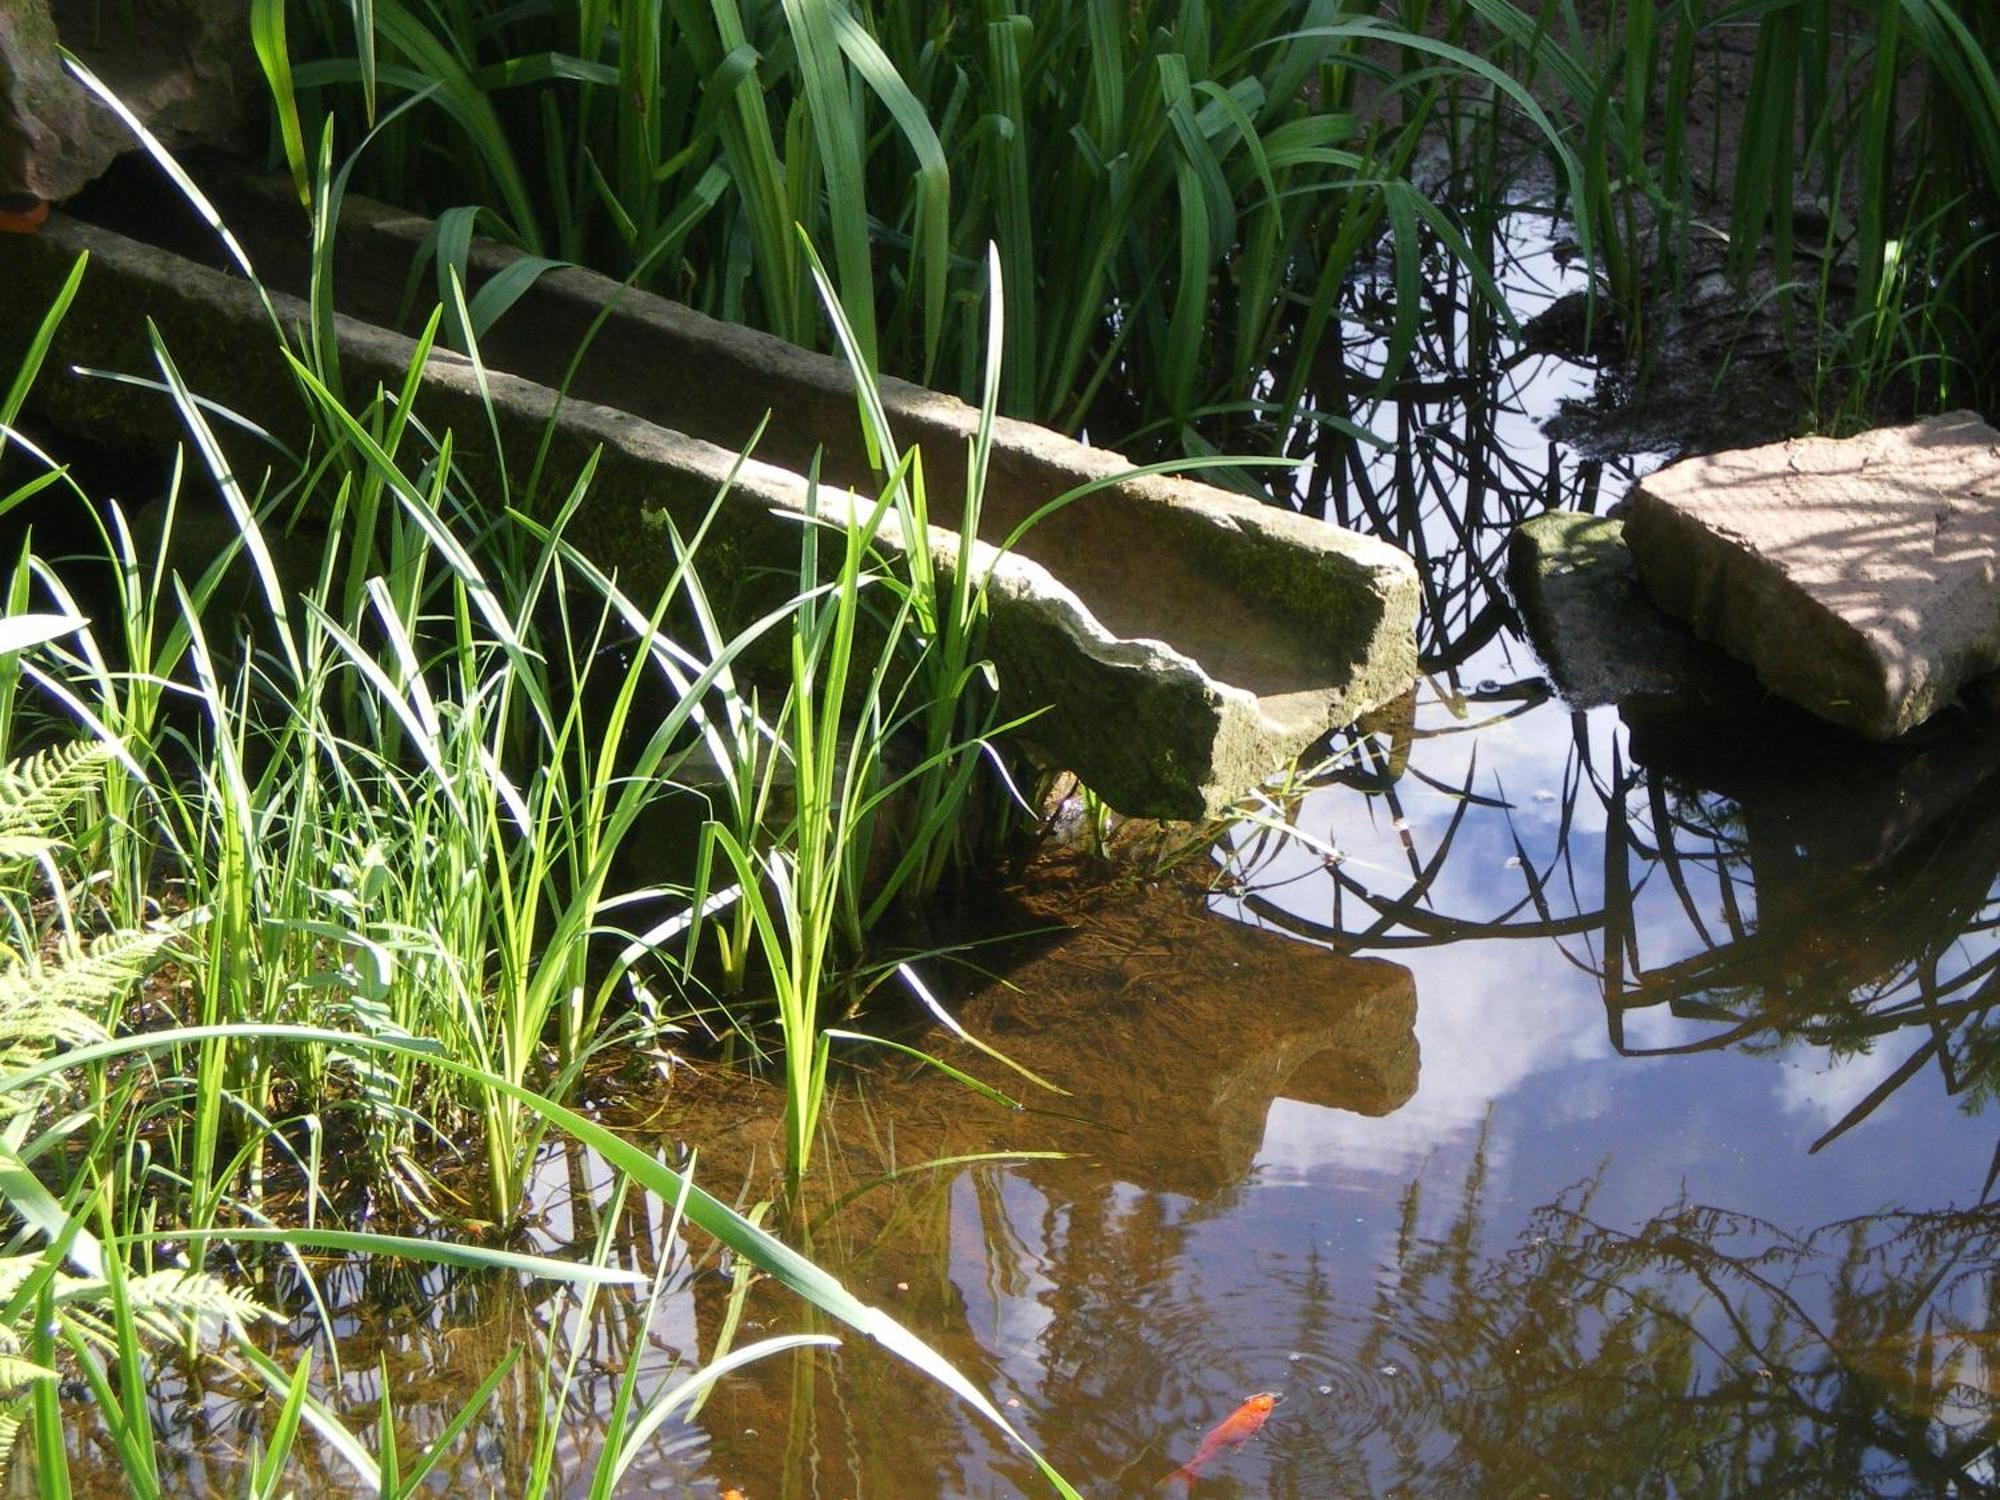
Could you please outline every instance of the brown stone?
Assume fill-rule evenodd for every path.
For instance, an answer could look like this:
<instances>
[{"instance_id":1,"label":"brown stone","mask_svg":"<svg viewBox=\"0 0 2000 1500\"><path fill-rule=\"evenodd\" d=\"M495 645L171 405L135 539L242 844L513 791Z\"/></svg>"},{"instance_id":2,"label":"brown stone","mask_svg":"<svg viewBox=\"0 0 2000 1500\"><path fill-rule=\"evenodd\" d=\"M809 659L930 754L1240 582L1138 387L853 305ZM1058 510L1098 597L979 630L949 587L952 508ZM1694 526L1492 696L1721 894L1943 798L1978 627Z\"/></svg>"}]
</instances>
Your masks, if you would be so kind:
<instances>
[{"instance_id":1,"label":"brown stone","mask_svg":"<svg viewBox=\"0 0 2000 1500\"><path fill-rule=\"evenodd\" d=\"M928 544L945 579L967 560L984 580L1003 714L1027 719L1018 735L1052 764L1075 770L1109 805L1129 814L1189 819L1217 815L1326 733L1405 691L1415 672L1416 574L1408 556L1375 539L1187 481L1122 477L1127 461L1020 422L996 422L984 531L1004 542L1010 522L1081 483L1105 488L1034 527L1011 549L980 542L965 559L947 502L976 414L962 403L892 381L884 396L903 443L922 445L936 522L926 538L904 538L891 515L878 540L887 548ZM567 536L644 598L674 567L667 518L686 536L707 527L703 563L711 597L735 601L734 629L781 601L783 579L795 576L812 441L826 444L820 477L875 493L859 451L851 380L836 362L632 292L625 300L647 318L609 321L592 351L617 354L627 379L572 386L567 400L536 378L550 371L497 350L482 381L464 356L433 349L421 383L424 420L454 433L460 470L499 493L501 476L541 471L545 494L560 495L591 464L594 483ZM0 275L17 295L0 299L0 350L24 348L81 251L92 259L33 396L40 415L70 432L116 444L181 435L172 405L135 387L72 375L75 366L145 373L156 367L146 330L156 327L191 389L297 446L307 440L306 408L273 334L266 302L247 281L59 213L34 237L0 237ZM407 337L345 315L334 322L348 392L401 386L415 347ZM739 464L740 431L718 425L717 410L778 414L755 458ZM670 371L693 371L718 394L680 407L655 400ZM568 339L553 302L514 310L551 350ZM557 287L567 299L617 291L603 279L568 271ZM309 322L306 305L274 290L269 305L285 328ZM242 441L232 460L259 474L269 454ZM822 514L865 502L821 488Z\"/></svg>"},{"instance_id":2,"label":"brown stone","mask_svg":"<svg viewBox=\"0 0 2000 1500\"><path fill-rule=\"evenodd\" d=\"M1817 715L1875 740L1896 737L1952 702L1966 683L2000 666L2000 435L1971 412L1956 412L1843 440L1807 439L1685 460L1640 481L1626 511L1625 537L1647 590L1662 607L1690 622L1696 633L1752 666L1765 687Z\"/></svg>"},{"instance_id":3,"label":"brown stone","mask_svg":"<svg viewBox=\"0 0 2000 1500\"><path fill-rule=\"evenodd\" d=\"M1032 1114L1015 1142L1071 1152L1142 1188L1205 1198L1232 1188L1251 1170L1275 1098L1378 1117L1394 1113L1415 1093L1420 1073L1415 979L1408 967L1381 959L1350 957L1252 925L1218 918L1177 883L1168 882L1106 903L1031 958L1005 966L1005 979L965 999L956 1012L967 1029L1068 1092L1058 1099L1004 1077L969 1055L956 1060L1013 1090Z\"/></svg>"},{"instance_id":4,"label":"brown stone","mask_svg":"<svg viewBox=\"0 0 2000 1500\"><path fill-rule=\"evenodd\" d=\"M140 145L126 125L66 71L57 47L66 46L157 136L172 148L224 138L239 122L249 60L247 0L186 0L85 4L62 0L0 0L0 195L25 194L46 200L65 200L102 174L118 156Z\"/></svg>"}]
</instances>

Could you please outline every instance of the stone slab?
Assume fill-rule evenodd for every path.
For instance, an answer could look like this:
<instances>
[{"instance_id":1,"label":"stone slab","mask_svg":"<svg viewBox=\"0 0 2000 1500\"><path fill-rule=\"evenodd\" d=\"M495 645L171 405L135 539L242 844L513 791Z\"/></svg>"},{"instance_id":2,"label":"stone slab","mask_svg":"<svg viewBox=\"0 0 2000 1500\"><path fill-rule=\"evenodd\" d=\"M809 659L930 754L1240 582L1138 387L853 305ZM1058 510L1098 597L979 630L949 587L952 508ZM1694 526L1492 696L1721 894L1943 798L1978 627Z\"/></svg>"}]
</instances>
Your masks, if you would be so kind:
<instances>
[{"instance_id":1,"label":"stone slab","mask_svg":"<svg viewBox=\"0 0 2000 1500\"><path fill-rule=\"evenodd\" d=\"M1065 654L1047 652L1030 600L1019 599L1020 632L993 640L998 665L1040 715L1020 736L1055 764L1077 771L1121 813L1180 818L1213 815L1321 736L1404 692L1416 676L1415 625L1420 596L1412 563L1399 549L1358 533L1180 477L1131 477L1128 459L1024 421L995 421L979 531L994 544L1017 536L1012 549L1059 579L1104 636L1099 646L1144 673L1175 657L1214 683L1213 711L1191 720L1152 710L1130 724L1106 719L1100 703L1061 680ZM755 439L758 457L799 473L816 463L830 481L867 490L874 483L846 364L573 266L546 271L479 343L483 362L736 451ZM336 244L336 297L343 311L387 326L396 318L418 249L435 237L430 220L350 195ZM882 403L899 444L922 448L932 518L956 527L978 412L963 401L896 379L881 380ZM237 175L212 183L226 217L268 278L299 283L306 273L295 203L282 180ZM472 245L469 294L520 259L517 251L483 240ZM1163 797L1148 788L1164 779L1200 790ZM1049 512L1048 501L1087 486L1086 497ZM1090 773L1074 747L1089 744Z\"/></svg>"},{"instance_id":2,"label":"stone slab","mask_svg":"<svg viewBox=\"0 0 2000 1500\"><path fill-rule=\"evenodd\" d=\"M26 194L46 200L67 199L99 176L121 155L138 147L128 128L65 70L58 47L67 45L155 135L173 147L222 139L240 123L245 98L254 98L247 4L240 0L175 0L170 4L51 5L50 0L0 0L0 195Z\"/></svg>"},{"instance_id":3,"label":"stone slab","mask_svg":"<svg viewBox=\"0 0 2000 1500\"><path fill-rule=\"evenodd\" d=\"M1718 664L1737 674L1742 671L1696 640L1685 625L1662 612L1645 593L1624 538L1624 523L1618 517L1555 509L1517 525L1509 540L1507 581L1532 642L1565 701L1577 709L1613 705L1640 695L1682 693L1714 676Z\"/></svg>"},{"instance_id":4,"label":"stone slab","mask_svg":"<svg viewBox=\"0 0 2000 1500\"><path fill-rule=\"evenodd\" d=\"M1072 508L1102 525L1052 532L1037 554L979 546L972 564L990 575L990 642L1009 715L1033 714L1032 741L1052 763L1073 769L1122 813L1173 818L1208 817L1283 767L1313 740L1403 691L1415 673L1416 576L1407 556L1379 542L1198 486L1138 480ZM425 370L419 413L434 430L452 429L459 463L498 491L499 475L530 472L552 419L543 493L560 495L596 455L595 481L569 537L640 595L672 570L664 520L691 534L723 487L731 493L704 546L713 594L768 608L771 580L794 570L807 484L795 468L739 457L736 449L601 400L566 398L525 375L488 368L499 438L496 450L471 362L439 349ZM113 232L56 215L39 235L0 242L0 351L23 348L78 253L93 259L34 395L47 420L110 444L179 434L172 407L144 390L71 375L70 366L151 373L145 321L151 318L192 390L297 445L306 415L260 299L248 283ZM773 428L845 435L856 426L851 388L833 386L828 362L755 334L737 362L812 360L796 381L737 386L736 411L765 401L779 414ZM1025 468L1065 488L1064 474L1109 480L1121 459L1008 423L995 469ZM347 388L398 387L415 348L408 338L345 316L336 322ZM900 436L949 463L969 407L899 387L892 410L912 416ZM946 575L958 565L958 535L935 527L926 542ZM273 292L276 317L287 328L307 325L305 305ZM691 363L720 388L739 375L718 358ZM744 333L699 320L722 347ZM1013 489L1014 504L1063 492ZM265 457L246 442L239 461L261 466ZM932 496L950 492L932 470Z\"/></svg>"},{"instance_id":5,"label":"stone slab","mask_svg":"<svg viewBox=\"0 0 2000 1500\"><path fill-rule=\"evenodd\" d=\"M1635 765L1668 776L1681 794L1721 793L1737 805L1758 869L1779 861L1827 876L1886 870L1931 830L1958 816L1960 807L2000 769L2000 678L1989 677L1968 690L1965 707L1935 716L1918 731L1881 744L1827 732L1824 723L1765 691L1742 665L1696 639L1685 625L1661 613L1644 593L1617 517L1554 510L1520 525L1510 540L1508 580L1538 650L1566 701L1578 709L1615 705L1630 731L1628 749Z\"/></svg>"},{"instance_id":6,"label":"stone slab","mask_svg":"<svg viewBox=\"0 0 2000 1500\"><path fill-rule=\"evenodd\" d=\"M1954 701L1963 685L2000 666L2000 434L1971 412L1953 412L1902 428L1880 429L1844 440L1804 439L1681 461L1641 480L1627 506L1625 536L1644 584L1654 601L1753 669L1765 687L1824 719L1878 741L1900 735Z\"/></svg>"}]
</instances>

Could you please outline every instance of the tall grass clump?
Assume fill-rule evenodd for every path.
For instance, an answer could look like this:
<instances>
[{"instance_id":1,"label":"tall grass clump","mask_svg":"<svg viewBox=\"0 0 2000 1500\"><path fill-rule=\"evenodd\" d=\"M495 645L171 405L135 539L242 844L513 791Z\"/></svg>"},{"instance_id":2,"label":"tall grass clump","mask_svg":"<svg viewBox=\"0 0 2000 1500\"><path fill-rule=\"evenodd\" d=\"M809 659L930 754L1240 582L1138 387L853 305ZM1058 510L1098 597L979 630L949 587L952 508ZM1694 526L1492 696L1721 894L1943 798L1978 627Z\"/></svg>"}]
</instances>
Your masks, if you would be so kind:
<instances>
[{"instance_id":1,"label":"tall grass clump","mask_svg":"<svg viewBox=\"0 0 2000 1500\"><path fill-rule=\"evenodd\" d=\"M1471 254L1445 212L1410 184L1411 162L1447 82L1462 79L1521 110L1566 160L1567 148L1527 92L1481 57L1370 5L1264 0L1221 8L1086 0L964 9L892 2L858 9L824 0L727 0L719 5L570 0L548 6L425 8L394 0L316 0L281 13L280 0L259 0L278 147L305 183L304 144L329 112L354 140L399 101L423 100L388 126L358 183L378 195L438 214L437 256L460 256L474 225L542 259L582 262L802 344L820 343L812 278L794 226L830 251L834 284L862 357L871 367L979 397L988 242L1009 287L1001 409L1105 440L1148 434L1171 451L1206 451L1198 423L1265 413L1273 380L1295 400L1344 278L1384 244L1396 264L1401 333L1423 314L1423 225L1456 254Z\"/></svg>"},{"instance_id":2,"label":"tall grass clump","mask_svg":"<svg viewBox=\"0 0 2000 1500\"><path fill-rule=\"evenodd\" d=\"M1482 28L1496 61L1531 84L1574 129L1586 179L1576 214L1594 225L1603 288L1633 353L1642 355L1691 262L1696 237L1720 225L1727 233L1726 266L1752 301L1788 317L1808 369L1813 421L1834 430L1863 424L1878 414L1966 405L2000 410L2000 10L1975 0L1619 0L1596 25L1567 5L1452 0L1452 9ZM1729 80L1722 52L1748 44L1748 78ZM1708 119L1705 142L1689 128L1698 115Z\"/></svg>"},{"instance_id":3,"label":"tall grass clump","mask_svg":"<svg viewBox=\"0 0 2000 1500\"><path fill-rule=\"evenodd\" d=\"M132 1494L164 1494L168 1467L157 1444L159 1359L227 1356L278 1395L266 1438L238 1467L244 1494L284 1494L294 1445L308 1429L377 1494L413 1494L508 1371L495 1371L434 1448L404 1453L387 1400L370 1447L316 1397L310 1360L285 1369L249 1336L260 1306L205 1269L210 1252L264 1248L296 1264L312 1253L378 1254L616 1289L631 1275L499 1248L522 1221L531 1169L549 1131L577 1141L752 1266L941 1381L1019 1441L987 1397L923 1343L687 1177L564 1104L597 1052L655 1039L669 1022L631 983L637 964L676 1001L703 987L701 931L725 900L785 908L783 963L742 966L739 1003L753 1009L760 985L818 993L900 888L924 889L984 728L886 770L893 739L923 739L935 675L976 676L976 608L898 560L929 545L919 505L898 548L885 519L909 510L914 457L895 458L881 499L803 516L798 593L757 619L725 626L700 582L707 524L681 538L658 597L635 600L564 540L594 478L587 463L562 502L535 518L493 507L417 410L423 370L444 315L434 311L398 388L344 391L334 346L281 328L312 438L302 454L223 424L192 394L157 334L151 383L180 416L187 439L165 495L146 519L87 494L54 456L30 447L12 424L88 264L80 261L7 389L0 440L35 471L0 512L66 498L93 518L103 566L95 580L21 542L0 624L0 741L17 760L0 773L0 896L14 958L0 962L0 1200L10 1241L0 1259L0 1394L22 1393L0 1424L28 1422L39 1493L65 1495L74 1421L58 1382L80 1377ZM760 748L723 759L726 782L751 788L726 892L697 875L632 886L624 856L663 799L712 797L713 776L683 776L707 741ZM710 1379L795 1340L769 1341L650 1394L627 1380L592 1485L608 1495L639 1446ZM907 791L929 815L888 839L887 880L866 874L867 820ZM809 1004L794 1042L823 1069L829 1016ZM765 638L790 645L768 692L745 672ZM425 1225L433 1238L356 1230L370 1217ZM784 879L815 871L815 896L786 906ZM179 538L204 509L225 540ZM990 724L964 692L945 721ZM956 629L949 666L924 665L935 641ZM550 1486L551 1428L537 1445L539 1486ZM819 548L832 535L846 550L828 578ZM685 960L656 934L675 927L691 935ZM540 1373L561 1422L562 1372ZM338 194L324 169L313 184L323 206ZM131 987L165 961L142 1006Z\"/></svg>"},{"instance_id":4,"label":"tall grass clump","mask_svg":"<svg viewBox=\"0 0 2000 1500\"><path fill-rule=\"evenodd\" d=\"M377 1038L417 1038L475 1070L441 1079L404 1057L210 1037L188 1061L197 1110L176 1130L192 1220L203 1225L265 1168L257 1123L301 1106L356 1115L379 1169L418 1203L434 1189L420 1165L426 1143L473 1137L484 1155L483 1200L464 1213L503 1229L517 1222L544 1121L488 1078L565 1097L608 1043L644 1043L666 1013L630 1000L636 964L686 1004L706 986L705 933L717 931L724 992L754 1032L760 986L770 985L790 1058L825 1057L821 994L897 899L936 886L992 719L975 662L956 657L951 713L937 728L930 653L955 648L937 631L938 604L902 570L916 549L878 547L915 459L905 459L879 501L813 508L801 523L798 592L741 629L725 629L699 578L704 527L683 542L661 597L642 605L566 543L564 529L592 482L589 466L548 521L478 512L458 480L448 433L432 443L414 421L401 434L423 457L385 447L379 405L353 415L303 368L321 417L382 481L386 508L371 523L388 571L370 573L344 612L336 547L305 577L282 576L275 518L304 498L285 488L241 512L242 533L190 584L170 569L173 515L189 498L171 492L158 556L143 557L115 506L103 530L113 574L141 580L125 643L163 641L136 671L89 630L45 648L37 676L47 695L89 723L120 726L145 781L144 803L104 833L113 865L152 872L146 892L200 917L189 938L200 1026L320 1025ZM705 836L736 878L712 883L691 847L681 877L631 884L627 850L673 800L721 810ZM212 605L233 565L288 602L237 622ZM744 657L765 637L785 642L785 675L764 689L741 677ZM87 612L58 571L29 556L25 574L70 613ZM348 536L353 476L342 474L329 503L328 536ZM206 427L161 350L161 368L191 428ZM645 913L665 911L685 950L643 931ZM761 966L748 963L732 902L760 936ZM826 538L838 538L839 562L820 580ZM426 358L435 317L412 360Z\"/></svg>"},{"instance_id":5,"label":"tall grass clump","mask_svg":"<svg viewBox=\"0 0 2000 1500\"><path fill-rule=\"evenodd\" d=\"M13 935L0 951L0 1206L14 1233L0 1256L0 1468L6 1467L24 1427L37 1494L56 1498L70 1492L71 1425L57 1392L64 1368L90 1391L91 1424L108 1441L130 1493L150 1499L168 1493L149 1374L176 1344L236 1364L283 1399L261 1444L242 1461L242 1494L271 1498L291 1491L290 1457L304 1427L375 1494L405 1496L418 1491L503 1382L519 1356L510 1356L477 1389L436 1440L416 1455L401 1455L394 1406L385 1383L373 1452L311 1393L312 1357L301 1358L289 1375L245 1333L267 1312L248 1293L200 1267L202 1248L221 1243L402 1257L495 1274L526 1274L576 1285L586 1320L595 1299L644 1279L606 1265L608 1239L584 1262L320 1226L258 1223L224 1229L166 1222L147 1205L142 1139L129 1117L145 1117L157 1085L144 1068L119 1067L217 1036L169 1032L112 1038L103 1019L179 940L172 929L107 934L85 947L73 918L60 827L89 792L116 748L100 739L72 740L0 767L0 897ZM955 1390L1011 1438L1021 1441L991 1401L920 1340L670 1167L566 1109L407 1038L386 1042L297 1027L211 1026L211 1033L352 1051L358 1045L455 1070L585 1143L620 1169L613 1205L633 1181L672 1205L664 1242L677 1244L682 1217L819 1308ZM731 1369L806 1344L835 1342L823 1335L785 1336L717 1352L707 1364L641 1392L636 1365L625 1373L597 1453L592 1494L608 1494L660 1426ZM530 1482L522 1494L553 1494L553 1457L576 1371L552 1343L542 1353L543 1405ZM9 616L0 643L8 657L79 623L67 616ZM52 879L44 904L58 915L55 933L38 933L29 888L17 878L24 865ZM643 1303L648 1323L676 1261L662 1259ZM1033 1459L1059 1494L1075 1494L1038 1456ZM220 1328L225 1349L214 1355L209 1330Z\"/></svg>"},{"instance_id":6,"label":"tall grass clump","mask_svg":"<svg viewBox=\"0 0 2000 1500\"><path fill-rule=\"evenodd\" d=\"M665 533L673 554L659 597L635 601L563 537L593 482L590 464L539 519L496 508L417 411L421 375L445 317L433 311L398 388L346 394L328 318L332 225L317 223L311 328L288 353L315 450L257 495L243 485L255 456L231 452L155 337L156 385L177 410L232 539L186 578L169 565L188 472L178 468L149 550L117 506L103 510L99 537L119 591L120 642L51 647L46 692L118 738L149 778L150 815L107 820L108 864L135 872L170 864L174 899L198 914L199 1024L310 1024L427 1041L496 1079L566 1097L599 1049L663 1024L661 1007L622 999L641 963L673 1002L706 987L704 935L717 930L724 998L753 1035L768 982L798 1122L811 1121L825 1074L824 1028L845 1009L819 1000L892 906L931 895L962 848L963 819L994 720L970 530L960 536L955 570L933 561L920 460L894 454L878 400L871 409L876 446L891 455L879 501L814 507L801 526L797 591L755 620L724 621L701 581L708 525ZM460 1212L502 1229L514 1225L544 1125L504 1090L359 1054L245 1045L217 1036L190 1061L199 1108L176 1130L192 1220L201 1225L266 1167L258 1123L287 1103L354 1116L380 1173L414 1203L429 1201L423 1142L475 1139L485 1161L481 1199ZM629 850L670 800L719 811L704 845L739 877L714 883L692 847L680 879L628 888ZM324 149L312 180L320 214L335 215L348 175ZM765 637L791 641L784 659L746 678L742 659ZM62 575L29 557L23 574L79 613ZM849 516L841 566L821 567L827 516ZM231 572L255 606L247 618L211 607ZM809 1152L809 1128L787 1153L796 1175ZM983 461L975 461L968 510L975 525ZM667 931L687 934L684 952L665 952ZM152 891L120 887L129 912Z\"/></svg>"}]
</instances>

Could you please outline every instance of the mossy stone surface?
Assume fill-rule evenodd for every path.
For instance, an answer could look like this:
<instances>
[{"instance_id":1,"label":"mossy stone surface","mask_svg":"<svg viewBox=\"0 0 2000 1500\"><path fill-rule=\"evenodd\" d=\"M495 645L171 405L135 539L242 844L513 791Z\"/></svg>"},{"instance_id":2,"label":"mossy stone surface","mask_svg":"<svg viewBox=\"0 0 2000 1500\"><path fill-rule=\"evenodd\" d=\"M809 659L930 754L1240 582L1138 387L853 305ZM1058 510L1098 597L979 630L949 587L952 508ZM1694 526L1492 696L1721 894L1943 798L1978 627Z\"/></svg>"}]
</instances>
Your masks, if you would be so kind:
<instances>
[{"instance_id":1,"label":"mossy stone surface","mask_svg":"<svg viewBox=\"0 0 2000 1500\"><path fill-rule=\"evenodd\" d=\"M1051 764L1075 771L1113 807L1132 816L1208 818L1286 766L1316 739L1403 691L1415 673L1416 577L1407 558L1377 541L1190 485L1107 487L1097 521L1033 555L976 543L970 561L989 582L989 650L999 670L1004 716L1032 716L1019 736ZM733 629L782 604L795 573L809 486L802 475L596 399L558 399L548 386L489 365L482 380L465 357L433 349L423 375L417 411L430 430L454 433L454 461L474 490L499 499L540 461L540 504L553 507L589 471L588 495L566 535L640 600L656 597L676 566L668 522L684 538L703 531L702 582ZM0 305L0 352L23 349L80 252L93 258L34 395L44 417L69 431L123 446L180 436L178 413L156 393L70 374L76 364L156 376L149 318L190 389L261 426L297 451L308 439L306 409L258 293L246 282L110 231L56 215L40 234L0 245L0 273L16 293ZM401 388L416 346L405 336L343 317L336 325L347 392ZM1011 464L1100 474L1115 462L1040 429L1003 424ZM926 546L946 579L962 563L956 531L904 538L890 525L880 539L886 547ZM217 432L251 489L273 460L269 450L232 427ZM304 304L274 291L271 304L282 327L307 325ZM780 413L809 407L825 372L808 367L799 401L772 400ZM821 514L865 502L823 485Z\"/></svg>"},{"instance_id":2,"label":"mossy stone surface","mask_svg":"<svg viewBox=\"0 0 2000 1500\"><path fill-rule=\"evenodd\" d=\"M1620 518L1555 509L1520 524L1510 537L1507 580L1532 641L1564 699L1580 709L1615 704L1641 695L1674 693L1729 673L1732 666L1651 602L1639 580Z\"/></svg>"}]
</instances>

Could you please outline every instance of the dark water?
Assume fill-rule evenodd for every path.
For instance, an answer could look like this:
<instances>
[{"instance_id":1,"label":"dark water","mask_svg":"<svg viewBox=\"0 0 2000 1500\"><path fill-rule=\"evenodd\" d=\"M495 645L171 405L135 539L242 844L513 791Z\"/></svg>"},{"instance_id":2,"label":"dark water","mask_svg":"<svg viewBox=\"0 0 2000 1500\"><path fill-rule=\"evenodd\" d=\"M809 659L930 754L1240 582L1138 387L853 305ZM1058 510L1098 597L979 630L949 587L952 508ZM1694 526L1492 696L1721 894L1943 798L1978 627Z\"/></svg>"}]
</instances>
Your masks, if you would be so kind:
<instances>
[{"instance_id":1,"label":"dark water","mask_svg":"<svg viewBox=\"0 0 2000 1500\"><path fill-rule=\"evenodd\" d=\"M1435 330L1425 379L1362 412L1392 451L1328 446L1301 479L1302 503L1409 545L1426 570L1425 677L1412 698L1335 745L1332 768L1270 808L1297 836L1252 821L1155 881L1091 885L1080 861L1028 878L993 923L1068 927L983 956L1004 980L934 963L925 972L975 1031L1072 1094L1047 1095L967 1052L958 1058L1031 1106L1009 1113L935 1077L877 1065L831 1109L813 1254L948 1353L1086 1495L1143 1494L1253 1391L1286 1397L1260 1436L1206 1466L1197 1496L1986 1494L1995 1488L2000 1270L1993 1060L2000 1051L2000 792L1983 781L1994 746L1965 715L1914 751L1861 754L1721 695L1575 708L1558 696L1501 583L1511 526L1553 504L1605 509L1645 462L1580 460L1540 434L1559 398L1587 394L1593 374L1466 326ZM722 1383L694 1422L667 1427L619 1492L825 1497L1043 1494L1018 1452L906 1367L853 1344L773 1360ZM582 1350L559 1466L584 1494L602 1404L632 1358L653 1378L715 1353L731 1281L703 1259L675 1272L650 1326L630 1303L605 1303L587 1320L549 1293L359 1267L334 1277L355 1416L365 1421L385 1351L402 1420L434 1431L509 1346L549 1337ZM776 1097L748 1079L682 1080L640 1130L697 1143L711 1191L771 1195ZM449 1493L513 1493L544 1397L513 1378L440 1482ZM595 1236L604 1187L590 1162L550 1157L541 1234L552 1245ZM1566 284L1539 220L1512 221L1513 290L1526 313ZM647 1269L684 1252L652 1204L617 1229L618 1258ZM793 1301L755 1289L735 1340L814 1326ZM242 1411L225 1389L189 1406L214 1428ZM1365 375L1375 351L1360 337L1345 355ZM1055 1158L933 1160L1056 1150Z\"/></svg>"}]
</instances>

